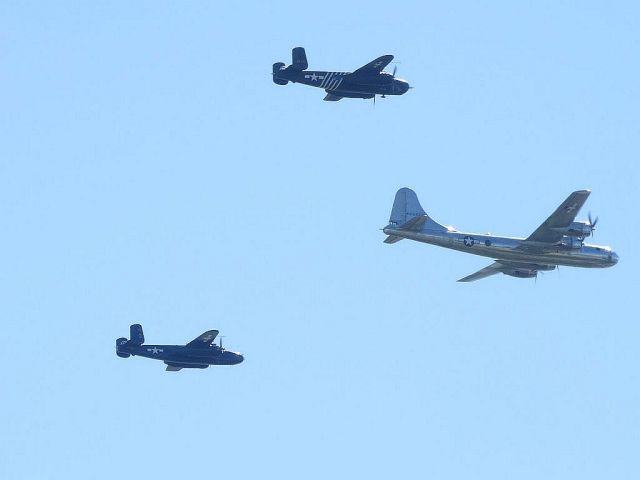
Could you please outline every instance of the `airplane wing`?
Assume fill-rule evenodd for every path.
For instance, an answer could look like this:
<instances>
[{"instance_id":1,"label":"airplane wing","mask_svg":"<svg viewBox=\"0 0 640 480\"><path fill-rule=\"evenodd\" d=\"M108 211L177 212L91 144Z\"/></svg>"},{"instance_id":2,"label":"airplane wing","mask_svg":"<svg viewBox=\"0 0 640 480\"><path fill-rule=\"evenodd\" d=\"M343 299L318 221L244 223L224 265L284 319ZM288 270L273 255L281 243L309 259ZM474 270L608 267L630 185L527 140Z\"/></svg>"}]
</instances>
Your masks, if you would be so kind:
<instances>
[{"instance_id":1,"label":"airplane wing","mask_svg":"<svg viewBox=\"0 0 640 480\"><path fill-rule=\"evenodd\" d=\"M344 97L331 93L327 93L323 100L326 101L338 101L342 99Z\"/></svg>"},{"instance_id":2,"label":"airplane wing","mask_svg":"<svg viewBox=\"0 0 640 480\"><path fill-rule=\"evenodd\" d=\"M216 330L210 330L205 332L190 342L185 345L188 347L209 347L214 341L219 332Z\"/></svg>"},{"instance_id":3,"label":"airplane wing","mask_svg":"<svg viewBox=\"0 0 640 480\"><path fill-rule=\"evenodd\" d=\"M590 194L590 190L580 190L572 193L530 236L526 238L524 242L557 243L563 236L562 232L553 229L560 229L568 227L573 221Z\"/></svg>"},{"instance_id":4,"label":"airplane wing","mask_svg":"<svg viewBox=\"0 0 640 480\"><path fill-rule=\"evenodd\" d=\"M167 365L166 370L167 371L179 371L183 368L173 365Z\"/></svg>"},{"instance_id":5,"label":"airplane wing","mask_svg":"<svg viewBox=\"0 0 640 480\"><path fill-rule=\"evenodd\" d=\"M537 276L539 271L549 271L555 269L557 265L529 263L513 262L502 260L497 260L492 264L468 276L458 280L458 282L470 282L488 277L497 273L503 273L512 276L522 278L529 278Z\"/></svg>"},{"instance_id":6,"label":"airplane wing","mask_svg":"<svg viewBox=\"0 0 640 480\"><path fill-rule=\"evenodd\" d=\"M394 56L392 55L384 55L377 58L371 62L359 68L353 72L353 74L368 73L379 73L393 60Z\"/></svg>"},{"instance_id":7,"label":"airplane wing","mask_svg":"<svg viewBox=\"0 0 640 480\"><path fill-rule=\"evenodd\" d=\"M498 262L494 262L494 263L472 274L458 280L458 282L470 282L488 277L489 276L499 273L504 269L504 265Z\"/></svg>"}]
</instances>

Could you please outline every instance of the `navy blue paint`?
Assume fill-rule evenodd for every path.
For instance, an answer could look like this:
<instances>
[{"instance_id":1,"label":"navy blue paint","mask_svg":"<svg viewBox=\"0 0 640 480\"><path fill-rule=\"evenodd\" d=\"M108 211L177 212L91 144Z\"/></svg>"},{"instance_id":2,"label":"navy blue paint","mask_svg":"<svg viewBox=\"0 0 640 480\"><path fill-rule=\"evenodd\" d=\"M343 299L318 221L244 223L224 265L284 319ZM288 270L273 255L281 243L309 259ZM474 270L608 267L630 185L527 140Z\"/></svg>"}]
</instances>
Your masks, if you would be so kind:
<instances>
[{"instance_id":1,"label":"navy blue paint","mask_svg":"<svg viewBox=\"0 0 640 480\"><path fill-rule=\"evenodd\" d=\"M207 346L154 345L143 345L144 339L141 325L135 324L130 327L132 339L120 338L116 340L116 352L119 357L126 358L130 356L139 356L164 361L167 365L182 368L206 368L211 365L233 365L241 363L244 359L241 354L229 351L213 343Z\"/></svg>"},{"instance_id":2,"label":"navy blue paint","mask_svg":"<svg viewBox=\"0 0 640 480\"><path fill-rule=\"evenodd\" d=\"M306 70L308 65L304 51L300 46L292 50L292 64L287 67L281 62L273 63L273 80L275 84L285 85L289 82L305 84L310 86L319 87L321 82L316 79L332 74L338 74L343 81L336 89L325 88L325 92L341 97L370 99L377 95L402 95L408 91L411 86L404 80L395 78L392 74L383 71L379 72L339 72Z\"/></svg>"}]
</instances>

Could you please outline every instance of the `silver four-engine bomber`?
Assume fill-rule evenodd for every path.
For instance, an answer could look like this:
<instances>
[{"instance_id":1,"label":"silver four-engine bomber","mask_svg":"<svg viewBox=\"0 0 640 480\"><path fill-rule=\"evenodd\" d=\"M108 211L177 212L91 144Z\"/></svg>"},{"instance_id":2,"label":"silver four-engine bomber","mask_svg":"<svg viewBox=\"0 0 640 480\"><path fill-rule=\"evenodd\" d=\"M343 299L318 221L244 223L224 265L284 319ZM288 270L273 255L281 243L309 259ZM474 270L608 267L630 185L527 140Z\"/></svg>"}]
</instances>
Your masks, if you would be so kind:
<instances>
[{"instance_id":1,"label":"silver four-engine bomber","mask_svg":"<svg viewBox=\"0 0 640 480\"><path fill-rule=\"evenodd\" d=\"M535 278L539 271L553 270L559 265L576 267L601 268L613 266L618 262L618 255L607 246L587 244L583 241L593 233L598 219L592 220L590 214L588 221L575 221L576 216L590 194L590 190L574 191L528 238L503 237L484 234L461 232L451 227L441 225L429 217L422 208L414 191L408 188L401 188L396 194L389 222L383 230L387 237L384 243L393 244L405 238L495 259L494 263L458 281L469 282L487 277L500 272L517 278Z\"/></svg>"}]
</instances>

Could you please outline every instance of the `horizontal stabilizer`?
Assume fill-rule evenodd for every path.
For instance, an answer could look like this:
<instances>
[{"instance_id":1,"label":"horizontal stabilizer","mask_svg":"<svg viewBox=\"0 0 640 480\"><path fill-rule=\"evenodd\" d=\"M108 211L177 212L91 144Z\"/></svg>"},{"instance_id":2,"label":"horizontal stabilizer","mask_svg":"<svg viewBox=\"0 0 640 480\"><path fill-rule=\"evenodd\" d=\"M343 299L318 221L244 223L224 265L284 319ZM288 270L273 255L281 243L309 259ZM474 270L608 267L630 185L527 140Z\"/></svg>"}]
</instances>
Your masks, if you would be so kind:
<instances>
[{"instance_id":1,"label":"horizontal stabilizer","mask_svg":"<svg viewBox=\"0 0 640 480\"><path fill-rule=\"evenodd\" d=\"M393 227L397 231L409 231L420 232L423 226L428 218L426 215L421 215L412 218L398 227ZM392 244L396 243L404 238L403 236L390 234L384 241L383 243Z\"/></svg>"},{"instance_id":2,"label":"horizontal stabilizer","mask_svg":"<svg viewBox=\"0 0 640 480\"><path fill-rule=\"evenodd\" d=\"M384 241L384 243L391 244L397 243L398 242L403 239L403 237L395 235L389 235Z\"/></svg>"},{"instance_id":3,"label":"horizontal stabilizer","mask_svg":"<svg viewBox=\"0 0 640 480\"><path fill-rule=\"evenodd\" d=\"M418 231L421 230L428 217L424 215L413 217L413 218L396 228L399 230Z\"/></svg>"}]
</instances>

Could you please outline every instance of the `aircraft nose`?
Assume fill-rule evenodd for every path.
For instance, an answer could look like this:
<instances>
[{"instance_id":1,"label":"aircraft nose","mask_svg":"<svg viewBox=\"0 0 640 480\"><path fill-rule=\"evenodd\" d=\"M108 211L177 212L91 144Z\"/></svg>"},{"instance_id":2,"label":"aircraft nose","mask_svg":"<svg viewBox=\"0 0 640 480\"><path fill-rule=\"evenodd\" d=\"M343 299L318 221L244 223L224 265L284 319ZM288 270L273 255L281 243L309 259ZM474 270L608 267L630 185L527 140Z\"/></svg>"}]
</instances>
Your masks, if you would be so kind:
<instances>
[{"instance_id":1,"label":"aircraft nose","mask_svg":"<svg viewBox=\"0 0 640 480\"><path fill-rule=\"evenodd\" d=\"M244 356L240 354L236 354L236 363L242 363L244 360Z\"/></svg>"},{"instance_id":2,"label":"aircraft nose","mask_svg":"<svg viewBox=\"0 0 640 480\"><path fill-rule=\"evenodd\" d=\"M616 264L617 264L619 260L619 256L614 252L612 252L610 256L610 259L611 263Z\"/></svg>"}]
</instances>

